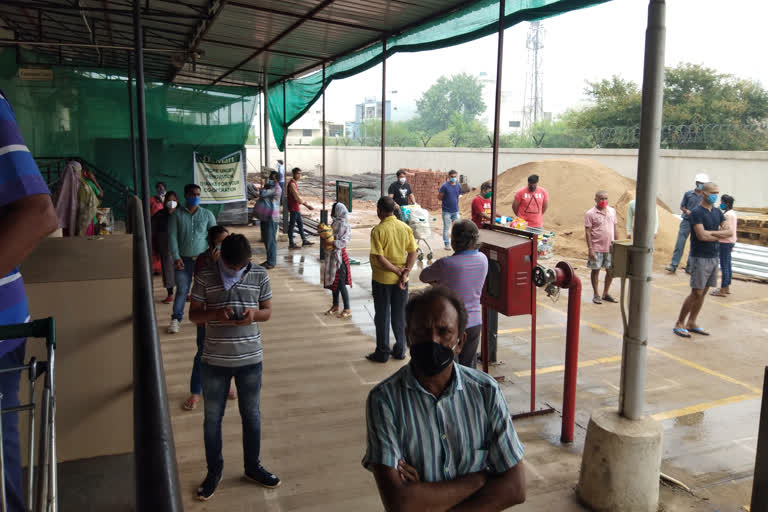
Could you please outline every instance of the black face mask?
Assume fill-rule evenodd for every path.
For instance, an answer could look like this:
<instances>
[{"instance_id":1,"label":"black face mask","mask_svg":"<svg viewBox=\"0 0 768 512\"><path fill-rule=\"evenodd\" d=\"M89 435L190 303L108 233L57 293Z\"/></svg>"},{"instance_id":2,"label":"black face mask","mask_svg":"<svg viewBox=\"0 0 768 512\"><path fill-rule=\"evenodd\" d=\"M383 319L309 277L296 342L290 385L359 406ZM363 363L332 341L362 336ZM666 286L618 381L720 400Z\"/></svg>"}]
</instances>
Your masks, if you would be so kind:
<instances>
[{"instance_id":1,"label":"black face mask","mask_svg":"<svg viewBox=\"0 0 768 512\"><path fill-rule=\"evenodd\" d=\"M528 185L528 188L530 192L534 192L537 188L537 185Z\"/></svg>"},{"instance_id":2,"label":"black face mask","mask_svg":"<svg viewBox=\"0 0 768 512\"><path fill-rule=\"evenodd\" d=\"M452 348L431 341L429 342L422 342L411 345L410 352L412 362L418 370L426 376L430 377L439 373L450 365L454 358L454 354L453 349L456 345Z\"/></svg>"}]
</instances>

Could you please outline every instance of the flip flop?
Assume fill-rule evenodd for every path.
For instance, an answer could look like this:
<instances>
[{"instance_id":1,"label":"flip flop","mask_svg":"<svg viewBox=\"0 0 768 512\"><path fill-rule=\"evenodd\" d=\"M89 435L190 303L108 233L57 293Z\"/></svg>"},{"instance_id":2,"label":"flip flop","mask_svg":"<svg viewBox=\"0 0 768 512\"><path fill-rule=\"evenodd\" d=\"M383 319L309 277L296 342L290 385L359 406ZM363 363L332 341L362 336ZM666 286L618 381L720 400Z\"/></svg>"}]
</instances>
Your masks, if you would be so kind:
<instances>
[{"instance_id":1,"label":"flip flop","mask_svg":"<svg viewBox=\"0 0 768 512\"><path fill-rule=\"evenodd\" d=\"M602 300L599 295L594 295L592 301L594 304L602 304Z\"/></svg>"},{"instance_id":2,"label":"flip flop","mask_svg":"<svg viewBox=\"0 0 768 512\"><path fill-rule=\"evenodd\" d=\"M610 303L617 303L618 301L616 299L609 295L604 295L602 298L602 300Z\"/></svg>"},{"instance_id":3,"label":"flip flop","mask_svg":"<svg viewBox=\"0 0 768 512\"><path fill-rule=\"evenodd\" d=\"M724 293L719 290L715 290L711 292L710 293L711 296L720 297L727 297L727 294Z\"/></svg>"},{"instance_id":4,"label":"flip flop","mask_svg":"<svg viewBox=\"0 0 768 512\"><path fill-rule=\"evenodd\" d=\"M691 336L688 330L683 328L674 328L673 331L676 335L685 338L691 338Z\"/></svg>"},{"instance_id":5,"label":"flip flop","mask_svg":"<svg viewBox=\"0 0 768 512\"><path fill-rule=\"evenodd\" d=\"M690 329L688 330L689 332L701 335L708 336L710 335L710 333L701 328L697 327L697 328Z\"/></svg>"}]
</instances>

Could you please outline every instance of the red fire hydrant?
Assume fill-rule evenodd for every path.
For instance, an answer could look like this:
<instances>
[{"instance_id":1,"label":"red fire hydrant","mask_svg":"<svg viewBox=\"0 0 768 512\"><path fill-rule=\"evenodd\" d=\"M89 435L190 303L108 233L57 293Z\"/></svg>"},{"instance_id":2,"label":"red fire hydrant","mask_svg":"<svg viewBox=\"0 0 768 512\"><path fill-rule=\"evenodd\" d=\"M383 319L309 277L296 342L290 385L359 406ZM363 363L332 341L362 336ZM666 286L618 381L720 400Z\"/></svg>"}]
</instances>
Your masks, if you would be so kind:
<instances>
[{"instance_id":1,"label":"red fire hydrant","mask_svg":"<svg viewBox=\"0 0 768 512\"><path fill-rule=\"evenodd\" d=\"M554 269L545 268L539 265L534 274L534 283L540 287L544 286L548 296L558 296L560 289L568 289L568 304L565 365L561 441L565 443L573 442L575 419L575 401L577 377L578 351L580 321L581 283L572 266L566 262L562 261L557 263Z\"/></svg>"}]
</instances>

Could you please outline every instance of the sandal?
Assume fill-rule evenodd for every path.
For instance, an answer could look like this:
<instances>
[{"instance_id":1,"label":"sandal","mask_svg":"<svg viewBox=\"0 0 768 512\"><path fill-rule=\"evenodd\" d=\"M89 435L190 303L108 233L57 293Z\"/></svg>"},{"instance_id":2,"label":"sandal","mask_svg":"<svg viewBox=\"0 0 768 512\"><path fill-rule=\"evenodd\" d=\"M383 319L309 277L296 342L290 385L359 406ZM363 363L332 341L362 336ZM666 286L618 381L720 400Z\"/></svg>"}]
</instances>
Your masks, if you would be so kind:
<instances>
[{"instance_id":1,"label":"sandal","mask_svg":"<svg viewBox=\"0 0 768 512\"><path fill-rule=\"evenodd\" d=\"M594 295L592 301L594 304L602 304L602 301L599 295Z\"/></svg>"},{"instance_id":2,"label":"sandal","mask_svg":"<svg viewBox=\"0 0 768 512\"><path fill-rule=\"evenodd\" d=\"M602 300L608 302L613 303L617 303L618 301L610 295L608 294L607 294L602 297Z\"/></svg>"},{"instance_id":3,"label":"sandal","mask_svg":"<svg viewBox=\"0 0 768 512\"><path fill-rule=\"evenodd\" d=\"M716 297L727 297L727 294L719 289L711 291L710 294L710 295Z\"/></svg>"},{"instance_id":4,"label":"sandal","mask_svg":"<svg viewBox=\"0 0 768 512\"><path fill-rule=\"evenodd\" d=\"M691 338L691 336L687 329L683 328L674 328L673 331L676 335L685 338Z\"/></svg>"},{"instance_id":5,"label":"sandal","mask_svg":"<svg viewBox=\"0 0 768 512\"><path fill-rule=\"evenodd\" d=\"M200 395L196 395L192 394L182 404L183 409L190 411L196 409L200 401Z\"/></svg>"},{"instance_id":6,"label":"sandal","mask_svg":"<svg viewBox=\"0 0 768 512\"><path fill-rule=\"evenodd\" d=\"M333 316L339 313L339 310L337 306L332 306L331 308L324 313L327 316Z\"/></svg>"},{"instance_id":7,"label":"sandal","mask_svg":"<svg viewBox=\"0 0 768 512\"><path fill-rule=\"evenodd\" d=\"M235 392L236 391L232 388L231 387L228 393L228 400L234 400L237 398Z\"/></svg>"},{"instance_id":8,"label":"sandal","mask_svg":"<svg viewBox=\"0 0 768 512\"><path fill-rule=\"evenodd\" d=\"M349 319L353 316L352 315L351 311L347 310L344 311L343 311L338 315L336 316L340 319Z\"/></svg>"}]
</instances>

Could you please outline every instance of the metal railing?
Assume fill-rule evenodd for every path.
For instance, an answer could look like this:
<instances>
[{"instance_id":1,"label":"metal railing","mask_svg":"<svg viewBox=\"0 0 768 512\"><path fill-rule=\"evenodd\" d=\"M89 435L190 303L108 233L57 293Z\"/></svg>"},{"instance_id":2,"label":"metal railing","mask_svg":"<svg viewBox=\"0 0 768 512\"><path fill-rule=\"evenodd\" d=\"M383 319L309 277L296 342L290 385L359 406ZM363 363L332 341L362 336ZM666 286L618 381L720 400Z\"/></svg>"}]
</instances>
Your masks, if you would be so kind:
<instances>
[{"instance_id":1,"label":"metal railing","mask_svg":"<svg viewBox=\"0 0 768 512\"><path fill-rule=\"evenodd\" d=\"M150 262L141 200L136 195L128 198L128 232L133 234L133 348L134 370L134 443L136 510L143 511L155 510L167 512L183 512L174 444L161 351L156 324Z\"/></svg>"}]
</instances>

